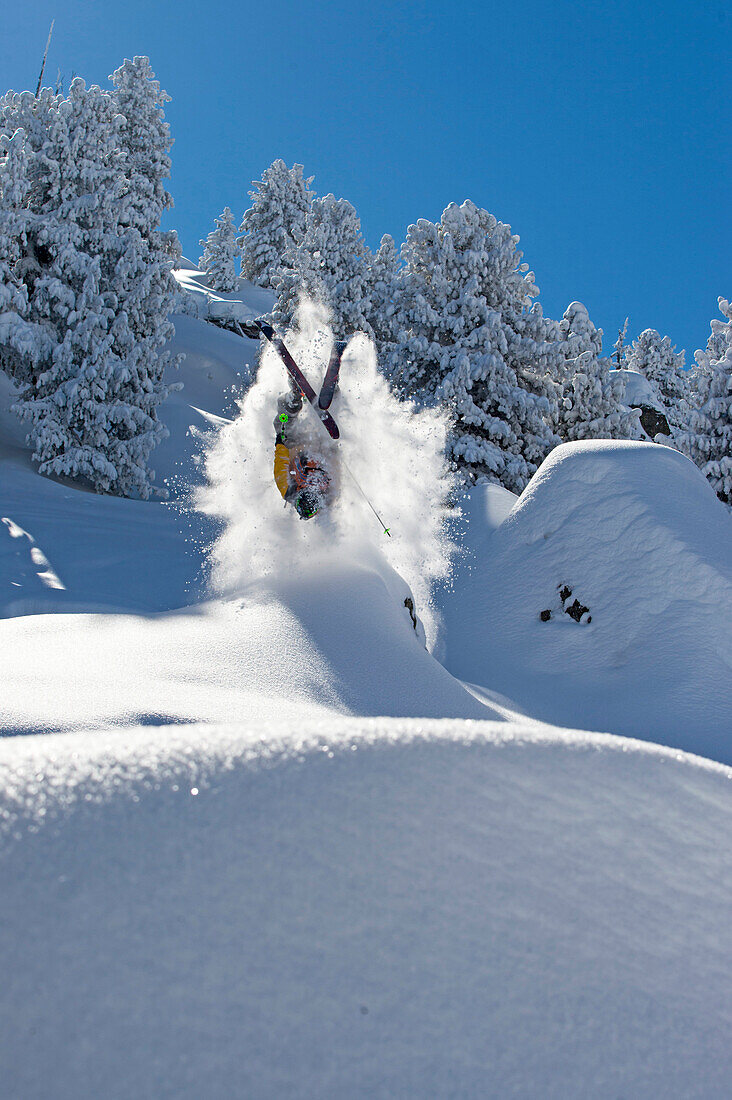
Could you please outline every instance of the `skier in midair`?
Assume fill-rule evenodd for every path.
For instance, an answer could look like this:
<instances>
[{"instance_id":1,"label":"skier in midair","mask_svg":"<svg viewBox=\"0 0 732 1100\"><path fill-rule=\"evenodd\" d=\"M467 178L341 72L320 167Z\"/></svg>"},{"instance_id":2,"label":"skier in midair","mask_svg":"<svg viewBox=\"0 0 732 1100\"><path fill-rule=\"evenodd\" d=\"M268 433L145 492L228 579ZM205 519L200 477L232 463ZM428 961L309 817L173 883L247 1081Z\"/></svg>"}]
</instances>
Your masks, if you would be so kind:
<instances>
[{"instance_id":1,"label":"skier in midair","mask_svg":"<svg viewBox=\"0 0 732 1100\"><path fill-rule=\"evenodd\" d=\"M276 345L288 368L290 383L289 391L278 399L277 415L274 422L275 432L274 479L281 494L287 503L291 502L301 519L309 519L316 515L327 499L331 483L328 473L317 460L310 456L298 439L297 419L303 408L303 399L306 395L319 415L327 417L337 387L341 361L346 345L346 341L334 341L323 384L318 397L289 355L280 340ZM332 427L325 426L331 437L338 438L338 429L330 417Z\"/></svg>"},{"instance_id":2,"label":"skier in midair","mask_svg":"<svg viewBox=\"0 0 732 1100\"><path fill-rule=\"evenodd\" d=\"M339 430L329 411L338 383L341 360L346 347L346 341L334 340L320 395L316 392L291 355L281 338L264 318L245 322L236 322L236 328L242 336L253 338L263 335L276 350L289 375L290 390L278 399L278 410L274 421L275 433L274 477L277 486L286 503L291 503L301 519L309 519L316 515L326 500L332 480L320 463L307 454L304 445L299 444L296 423L306 397L332 440L339 439Z\"/></svg>"}]
</instances>

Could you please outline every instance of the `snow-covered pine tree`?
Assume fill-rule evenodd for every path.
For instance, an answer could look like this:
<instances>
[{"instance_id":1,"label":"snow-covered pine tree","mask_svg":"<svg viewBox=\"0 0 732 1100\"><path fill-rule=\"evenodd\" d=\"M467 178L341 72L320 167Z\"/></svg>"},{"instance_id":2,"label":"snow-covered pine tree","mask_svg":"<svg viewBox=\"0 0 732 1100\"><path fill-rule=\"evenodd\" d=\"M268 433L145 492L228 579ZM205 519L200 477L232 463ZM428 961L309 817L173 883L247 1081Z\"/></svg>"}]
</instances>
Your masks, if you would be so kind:
<instances>
[{"instance_id":1,"label":"snow-covered pine tree","mask_svg":"<svg viewBox=\"0 0 732 1100\"><path fill-rule=\"evenodd\" d=\"M155 201L155 180L143 185L143 172L152 171L153 149L136 162L121 137L126 120L113 96L76 78L65 101L44 89L37 99L28 93L6 96L0 104L0 127L5 134L21 125L25 133L29 188L23 208L24 228L17 238L21 256L12 266L27 290L27 320L43 338L33 348L28 345L13 376L25 385L16 407L20 415L31 422L31 435L41 472L87 478L96 490L148 497L154 473L146 468L151 448L168 433L156 418L156 407L168 392L162 383L163 360L155 353L171 331L166 315L172 301L169 251L164 266L157 266L149 241L141 231Z\"/></svg>"},{"instance_id":2,"label":"snow-covered pine tree","mask_svg":"<svg viewBox=\"0 0 732 1100\"><path fill-rule=\"evenodd\" d=\"M677 353L668 336L661 337L655 329L645 329L626 351L624 366L641 374L651 383L663 408L674 438L686 430L689 412L688 387L683 374L685 358L684 351Z\"/></svg>"},{"instance_id":3,"label":"snow-covered pine tree","mask_svg":"<svg viewBox=\"0 0 732 1100\"><path fill-rule=\"evenodd\" d=\"M614 345L615 353L614 357L615 359L616 369L620 370L624 367L625 347L625 340L626 340L629 318L626 317L623 327L618 330L618 338Z\"/></svg>"},{"instance_id":4,"label":"snow-covered pine tree","mask_svg":"<svg viewBox=\"0 0 732 1100\"><path fill-rule=\"evenodd\" d=\"M623 382L617 371L611 371L610 360L602 356L602 330L597 329L591 320L585 306L579 302L571 302L557 326L564 357L561 399L558 403L558 433L564 442L594 438L639 438L638 411L627 409L623 402Z\"/></svg>"},{"instance_id":5,"label":"snow-covered pine tree","mask_svg":"<svg viewBox=\"0 0 732 1100\"><path fill-rule=\"evenodd\" d=\"M389 371L399 389L410 397L447 403L454 419L449 447L452 458L472 477L484 475L519 493L550 449L560 441L550 426L554 416L551 397L554 381L549 370L558 352L540 310L531 308L531 299L539 293L532 275L516 247L519 238L487 212L468 202L447 206L438 225L423 219L410 227L401 254L406 266L398 306L400 335L390 358Z\"/></svg>"},{"instance_id":6,"label":"snow-covered pine tree","mask_svg":"<svg viewBox=\"0 0 732 1100\"><path fill-rule=\"evenodd\" d=\"M176 231L160 231L160 222L164 212L174 205L166 186L171 171L170 150L173 143L163 108L170 98L156 79L147 56L136 56L133 60L127 59L111 76L114 102L123 122L120 132L121 145L126 155L124 174L126 182L119 212L119 224L127 239L128 268L125 272L126 309L135 346L135 369L146 370L156 386L166 366L177 364L168 353L160 354L159 350L175 333L169 318L179 301L179 291L171 270L182 254ZM137 229L139 240L129 231Z\"/></svg>"},{"instance_id":7,"label":"snow-covered pine tree","mask_svg":"<svg viewBox=\"0 0 732 1100\"><path fill-rule=\"evenodd\" d=\"M165 181L170 178L171 164L169 153L173 143L163 109L171 97L159 86L147 56L135 56L133 60L126 59L110 76L115 104L124 121L120 133L121 146L127 154L125 173L128 185L124 193L124 212L120 214L120 224L137 227L145 238L158 231L163 212L174 205ZM166 251L173 262L180 257L177 235L173 231L159 235L154 242L156 247Z\"/></svg>"},{"instance_id":8,"label":"snow-covered pine tree","mask_svg":"<svg viewBox=\"0 0 732 1100\"><path fill-rule=\"evenodd\" d=\"M699 369L699 406L690 414L690 426L684 440L687 451L705 475L721 500L732 506L732 307L729 301L719 297L719 308L726 320L713 319L711 323L712 333L706 350L695 353Z\"/></svg>"},{"instance_id":9,"label":"snow-covered pine tree","mask_svg":"<svg viewBox=\"0 0 732 1100\"><path fill-rule=\"evenodd\" d=\"M330 194L313 200L301 239L289 247L284 257L282 270L274 285L278 296L273 316L276 323L287 327L295 313L299 299L303 294L323 302L330 308L336 333L344 336L358 330L373 335L369 318L370 302L371 256L361 234L360 221L354 208L346 199L337 199Z\"/></svg>"},{"instance_id":10,"label":"snow-covered pine tree","mask_svg":"<svg viewBox=\"0 0 732 1100\"><path fill-rule=\"evenodd\" d=\"M240 256L240 249L237 241L236 230L231 209L227 206L220 217L215 219L215 229L199 242L205 248L198 264L200 269L208 275L211 289L227 293L235 290L237 277L237 261Z\"/></svg>"},{"instance_id":11,"label":"snow-covered pine tree","mask_svg":"<svg viewBox=\"0 0 732 1100\"><path fill-rule=\"evenodd\" d=\"M125 466L125 447L115 447L113 437L128 439L127 408L111 410L117 363L111 349L115 302L105 292L103 272L109 250L117 251L115 210L122 156L117 139L118 126L111 97L96 86L87 89L82 79L73 80L68 98L51 108L46 134L34 134L40 145L33 150L32 167L33 186L28 223L32 229L33 245L21 266L29 293L29 317L51 336L44 357L23 370L25 384L15 408L22 418L30 421L35 458L42 473L87 477L96 488L109 489ZM117 424L113 423L115 412L123 412Z\"/></svg>"},{"instance_id":12,"label":"snow-covered pine tree","mask_svg":"<svg viewBox=\"0 0 732 1100\"><path fill-rule=\"evenodd\" d=\"M29 301L28 288L23 277L23 260L28 241L32 241L28 204L30 189L30 166L25 131L19 127L12 137L0 132L0 368L19 385L29 381L47 349L44 331L29 321Z\"/></svg>"},{"instance_id":13,"label":"snow-covered pine tree","mask_svg":"<svg viewBox=\"0 0 732 1100\"><path fill-rule=\"evenodd\" d=\"M248 193L254 204L244 213L239 232L243 235L237 239L241 252L241 277L261 286L271 287L281 271L284 256L289 248L301 240L314 192L309 189L314 177L304 178L304 166L296 164L289 170L283 160L278 159L263 172L261 181L253 181L254 190Z\"/></svg>"},{"instance_id":14,"label":"snow-covered pine tree","mask_svg":"<svg viewBox=\"0 0 732 1100\"><path fill-rule=\"evenodd\" d=\"M369 319L377 349L380 365L385 369L392 356L392 352L398 333L397 313L402 273L400 254L391 235L387 234L382 237L379 248L373 256L370 277L370 296Z\"/></svg>"},{"instance_id":15,"label":"snow-covered pine tree","mask_svg":"<svg viewBox=\"0 0 732 1100\"><path fill-rule=\"evenodd\" d=\"M152 445L168 433L157 421L156 409L171 389L163 381L165 369L177 367L182 357L160 349L175 335L170 318L181 296L171 270L182 254L176 231L160 231L162 214L174 204L166 186L171 167L169 152L173 142L163 109L170 98L160 87L146 56L135 56L134 60L127 59L112 75L114 104L123 121L119 134L124 159L124 194L118 212L121 255L114 268L113 290L120 304L114 326L115 351L124 360L129 376L129 384L150 421L147 435L140 438L140 460L144 463ZM149 491L139 485L138 490L145 497Z\"/></svg>"},{"instance_id":16,"label":"snow-covered pine tree","mask_svg":"<svg viewBox=\"0 0 732 1100\"><path fill-rule=\"evenodd\" d=\"M2 367L20 385L34 380L43 357L51 354L52 341L32 307L31 298L36 281L47 267L51 256L44 238L47 233L47 220L42 214L52 164L38 156L50 131L62 99L44 87L36 97L29 90L21 93L8 92L0 100L0 136L3 140L4 153L0 167L2 195L0 199L3 221L2 239L5 297L3 346L0 361ZM20 339L21 329L26 334Z\"/></svg>"}]
</instances>

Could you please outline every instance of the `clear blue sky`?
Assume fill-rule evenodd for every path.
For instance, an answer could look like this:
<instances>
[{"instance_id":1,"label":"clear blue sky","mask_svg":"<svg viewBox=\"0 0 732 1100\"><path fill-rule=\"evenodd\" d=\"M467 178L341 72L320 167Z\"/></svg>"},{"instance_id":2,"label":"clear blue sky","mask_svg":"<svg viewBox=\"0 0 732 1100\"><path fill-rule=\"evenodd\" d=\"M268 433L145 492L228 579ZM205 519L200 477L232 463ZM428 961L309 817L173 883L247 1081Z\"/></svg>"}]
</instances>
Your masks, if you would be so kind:
<instances>
[{"instance_id":1,"label":"clear blue sky","mask_svg":"<svg viewBox=\"0 0 732 1100\"><path fill-rule=\"evenodd\" d=\"M446 203L470 198L512 226L536 275L545 312L559 317L570 300L582 300L611 345L627 313L630 335L654 326L689 353L706 342L718 295L732 296L730 262L730 7L721 0L620 0L503 3L275 0L266 3L127 0L122 5L92 0L36 0L5 12L0 40L0 71L8 88L34 88L51 18L57 19L46 73L53 82L59 67L67 83L73 72L102 85L125 56L146 53L172 100L167 113L175 140L171 189L177 206L170 220L191 258L225 204L240 218L253 180L275 157L304 164L318 192L349 198L361 216L366 241L374 247L386 231L402 242L408 224L422 217L437 221Z\"/></svg>"}]
</instances>

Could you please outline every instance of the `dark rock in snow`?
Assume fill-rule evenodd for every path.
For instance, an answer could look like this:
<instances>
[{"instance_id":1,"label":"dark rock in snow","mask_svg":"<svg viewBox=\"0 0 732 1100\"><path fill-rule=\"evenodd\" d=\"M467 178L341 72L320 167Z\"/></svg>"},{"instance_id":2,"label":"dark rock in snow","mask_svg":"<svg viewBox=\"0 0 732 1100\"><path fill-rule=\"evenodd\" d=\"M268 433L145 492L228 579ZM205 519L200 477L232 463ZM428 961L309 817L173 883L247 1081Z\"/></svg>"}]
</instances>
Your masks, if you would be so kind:
<instances>
[{"instance_id":1,"label":"dark rock in snow","mask_svg":"<svg viewBox=\"0 0 732 1100\"><path fill-rule=\"evenodd\" d=\"M661 434L665 436L671 436L671 431L666 416L659 410L647 405L642 405L638 406L633 406L640 408L641 412L640 424L644 431L651 440L654 440L656 435Z\"/></svg>"},{"instance_id":2,"label":"dark rock in snow","mask_svg":"<svg viewBox=\"0 0 732 1100\"><path fill-rule=\"evenodd\" d=\"M577 622L581 621L583 616L589 612L589 608L581 604L578 599L575 599L571 606L565 608L565 612Z\"/></svg>"}]
</instances>

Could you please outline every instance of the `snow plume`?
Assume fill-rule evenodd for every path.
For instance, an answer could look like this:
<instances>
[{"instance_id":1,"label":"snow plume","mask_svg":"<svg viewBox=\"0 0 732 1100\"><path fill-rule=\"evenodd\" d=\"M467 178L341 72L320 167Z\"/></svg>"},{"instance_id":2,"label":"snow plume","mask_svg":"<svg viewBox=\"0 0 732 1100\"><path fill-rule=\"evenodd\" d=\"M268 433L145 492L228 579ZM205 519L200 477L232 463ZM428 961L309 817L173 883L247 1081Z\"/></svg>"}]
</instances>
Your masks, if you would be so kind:
<instances>
[{"instance_id":1,"label":"snow plume","mask_svg":"<svg viewBox=\"0 0 732 1100\"><path fill-rule=\"evenodd\" d=\"M411 588L430 644L434 641L435 623L430 607L433 582L448 576L452 546L444 528L450 512L447 500L453 484L444 457L447 424L440 413L397 400L378 370L374 344L362 334L353 336L344 355L339 386L331 410L342 434L338 442L331 441L306 402L296 424L297 439L330 473L333 490L330 506L311 521L301 521L292 507L285 506L273 479L274 427L278 396L288 390L287 371L270 345L263 347L256 380L240 403L240 415L215 436L206 456L207 485L200 493L198 505L224 522L222 531L211 551L211 581L217 592L231 593L257 578L291 577L294 571L350 561L380 571L389 585L389 564ZM333 339L326 307L304 299L298 309L293 327L286 335L286 344L317 392L327 364ZM367 496L392 535L385 534L363 495Z\"/></svg>"}]
</instances>

